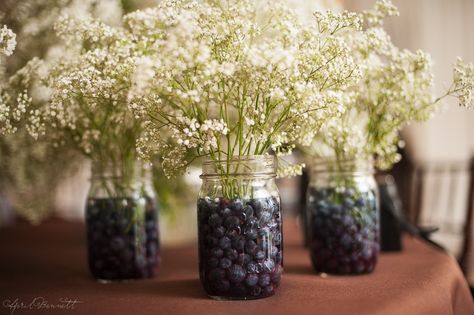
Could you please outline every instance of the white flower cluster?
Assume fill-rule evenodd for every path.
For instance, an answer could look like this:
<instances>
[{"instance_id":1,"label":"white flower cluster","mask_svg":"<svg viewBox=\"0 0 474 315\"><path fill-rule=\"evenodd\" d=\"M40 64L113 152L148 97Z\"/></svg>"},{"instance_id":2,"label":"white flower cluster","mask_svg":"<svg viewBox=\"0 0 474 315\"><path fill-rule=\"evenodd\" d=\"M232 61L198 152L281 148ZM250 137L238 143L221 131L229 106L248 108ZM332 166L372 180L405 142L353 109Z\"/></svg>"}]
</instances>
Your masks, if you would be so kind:
<instances>
[{"instance_id":1,"label":"white flower cluster","mask_svg":"<svg viewBox=\"0 0 474 315\"><path fill-rule=\"evenodd\" d=\"M39 74L44 72L50 64L61 58L74 58L69 49L66 51L53 29L53 25L59 16L66 13L76 17L85 17L91 15L114 25L121 24L121 11L120 0L23 0L19 1L1 1L0 24L7 24L16 34L16 44L15 52L7 58L3 56L5 46L10 53L14 42L10 38L10 32L5 33L5 29L1 30L1 38L0 59L3 63L0 68L0 186L9 190L12 194L15 211L35 225L51 214L54 194L54 189L77 158L67 147L55 148L49 138L42 137L47 129L43 119L43 111L49 99L49 91L42 88ZM36 57L46 59L41 63ZM64 139L57 138L57 142L64 142Z\"/></svg>"},{"instance_id":2,"label":"white flower cluster","mask_svg":"<svg viewBox=\"0 0 474 315\"><path fill-rule=\"evenodd\" d=\"M128 96L132 86L132 76L137 73L141 59L132 53L128 44L126 35L121 27L114 27L105 23L102 19L94 18L94 9L100 6L96 0L88 0L82 4L75 0L68 0L66 5L53 6L52 14L56 21L53 29L51 20L43 21L60 41L51 46L41 62L36 59L42 66L29 66L17 72L10 80L7 88L2 90L2 100L8 100L8 104L2 107L2 118L8 109L10 125L4 128L10 133L16 131L16 125L22 125L32 137L52 142L54 146L67 145L78 150L98 163L112 162L121 165L131 165L136 158L136 141L142 131L141 122L137 121L129 109ZM110 7L119 7L119 1L106 1ZM48 5L39 0L38 5ZM18 89L23 85L27 91ZM108 22L112 22L109 15ZM111 23L117 25L121 23Z\"/></svg>"},{"instance_id":3,"label":"white flower cluster","mask_svg":"<svg viewBox=\"0 0 474 315\"><path fill-rule=\"evenodd\" d=\"M360 14L349 12L316 12L313 19L302 23L295 13L280 1L163 0L155 7L125 15L122 22L111 25L89 14L76 16L72 11L60 10L61 15L55 26L55 33L63 42L61 49L61 58L45 58L45 71L30 66L34 74L21 76L13 93L2 85L0 92L0 122L10 122L2 131L12 132L16 127L11 123L27 116L27 129L35 138L45 134L59 143L69 143L94 159L133 159L159 154L164 172L169 176L184 169L195 158L205 156L219 161L237 155L261 155L273 152L279 159L292 152L296 144L319 147L319 155L331 154L346 157L375 155L379 167L387 167L397 161L398 130L407 122L427 120L437 106L431 94L432 79L430 58L427 54L397 49L382 28L383 18L399 14L389 0L378 1L373 9ZM455 67L453 87L446 94L457 96L463 106L472 106L473 66L459 63ZM32 89L19 88L35 81L35 90L46 91L47 103L32 99ZM279 175L294 175L300 173L302 166L280 163ZM38 89L38 81L46 85ZM12 102L19 103L13 111Z\"/></svg>"},{"instance_id":4,"label":"white flower cluster","mask_svg":"<svg viewBox=\"0 0 474 315\"><path fill-rule=\"evenodd\" d=\"M474 109L474 64L472 63L466 64L459 58L454 67L453 74L453 85L451 89L449 94L453 95L458 98L461 106L469 108Z\"/></svg>"},{"instance_id":5,"label":"white flower cluster","mask_svg":"<svg viewBox=\"0 0 474 315\"><path fill-rule=\"evenodd\" d=\"M8 56L12 55L14 50L15 50L16 44L16 34L5 25L0 29L0 55L4 54L2 55Z\"/></svg>"},{"instance_id":6,"label":"white flower cluster","mask_svg":"<svg viewBox=\"0 0 474 315\"><path fill-rule=\"evenodd\" d=\"M28 89L37 79L37 72L42 63L35 57L27 63L24 67L19 70L7 80L2 81L0 85L0 134L13 134L24 125L27 128L34 128L34 125L41 126L41 123L37 119L37 108L33 106L33 101ZM31 134L36 138L38 134L36 131ZM40 131L38 127L38 132Z\"/></svg>"},{"instance_id":7,"label":"white flower cluster","mask_svg":"<svg viewBox=\"0 0 474 315\"><path fill-rule=\"evenodd\" d=\"M124 155L134 156L135 142L141 131L140 123L134 119L132 112L129 110L128 99L129 90L132 89L131 78L135 75L136 59L130 55L126 45L121 43L114 45L109 42L110 36L105 34L114 34L119 33L104 24L86 19L71 22L69 18L58 23L66 23L67 29L58 24L57 30L61 29L61 34L69 40L68 36L75 37L77 29L83 30L88 29L90 33L81 33L83 41L89 43L94 34L100 34L105 41L94 41L94 46L68 60L64 60L56 65L50 70L46 79L47 85L51 90L50 102L43 112L43 119L49 127L49 133L61 139L67 139L85 154L95 159L100 159L112 155L118 158ZM92 32L95 28L96 33ZM72 23L74 27L70 28Z\"/></svg>"},{"instance_id":8,"label":"white flower cluster","mask_svg":"<svg viewBox=\"0 0 474 315\"><path fill-rule=\"evenodd\" d=\"M131 38L134 54L145 56L147 70L132 78L132 85L136 87L129 96L130 107L138 117L148 117L146 125L158 133L152 136L148 131L139 142L138 151L145 155L157 150L169 166L185 166L189 162L169 163L181 157L190 160L198 156L208 156L217 160L236 155L265 154L272 150L279 156L290 153L296 140L303 139L308 143L329 118L342 114L344 108L341 104L342 91L360 79L360 71L350 54L349 47L344 40L346 30L361 28L358 15L346 12L339 14L328 12L319 14L309 23L301 24L293 11L281 3L276 2L239 0L220 4L213 1L162 1L158 7L130 14L125 17L128 34L120 38ZM280 174L296 174L301 170L301 166L290 166L291 172L281 171ZM176 154L177 147L188 154Z\"/></svg>"},{"instance_id":9,"label":"white flower cluster","mask_svg":"<svg viewBox=\"0 0 474 315\"><path fill-rule=\"evenodd\" d=\"M454 68L454 84L442 98L434 99L432 92L433 76L430 56L422 51L413 52L398 49L383 29L383 19L388 16L398 15L398 10L389 0L376 2L374 9L365 12L357 18L367 27L361 30L353 29L345 33L351 56L361 70L362 78L351 87L344 89L345 98L340 101L345 105L346 111L326 124L316 137L311 150L315 156L336 156L340 159L375 156L378 168L388 168L399 160L398 147L400 142L399 131L403 126L413 121L423 121L429 119L437 108L436 104L445 96L451 95L457 97L462 105L468 107L472 104L472 94L474 83L474 66L465 64L459 61Z\"/></svg>"}]
</instances>

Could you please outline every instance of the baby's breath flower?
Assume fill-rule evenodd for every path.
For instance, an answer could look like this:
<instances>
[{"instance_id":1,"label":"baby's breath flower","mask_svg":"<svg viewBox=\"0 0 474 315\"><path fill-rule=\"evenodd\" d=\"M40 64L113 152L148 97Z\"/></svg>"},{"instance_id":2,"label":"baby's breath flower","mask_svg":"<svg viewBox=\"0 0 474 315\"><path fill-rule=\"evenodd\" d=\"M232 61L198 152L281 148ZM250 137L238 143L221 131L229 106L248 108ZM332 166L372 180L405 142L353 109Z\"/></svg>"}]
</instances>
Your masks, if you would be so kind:
<instances>
[{"instance_id":1,"label":"baby's breath flower","mask_svg":"<svg viewBox=\"0 0 474 315\"><path fill-rule=\"evenodd\" d=\"M147 153L157 150L166 157L179 148L188 154L175 154L174 164L168 159L163 167L168 174L178 166L185 166L197 156L208 156L217 160L236 155L262 155L273 151L278 158L291 152L297 139L312 139L327 120L342 113L341 92L359 80L361 72L351 55L343 34L351 29L358 30L361 26L361 16L355 13L345 12L338 14L329 11L316 13L316 18L302 25L295 13L280 1L257 3L247 0L240 0L218 4L210 1L164 1L155 8L133 13L124 18L133 38L140 39L132 50L147 57L152 68L148 73L154 73L153 78L142 79L148 83L141 93L137 91L132 106L138 116L148 113L150 126L157 134L140 138L138 152ZM297 166L279 174L298 174L302 168ZM158 94L160 102L145 102ZM188 159L178 163L179 158Z\"/></svg>"},{"instance_id":2,"label":"baby's breath flower","mask_svg":"<svg viewBox=\"0 0 474 315\"><path fill-rule=\"evenodd\" d=\"M14 50L16 46L16 34L5 25L0 29L0 55L2 54L8 56L12 55Z\"/></svg>"},{"instance_id":3,"label":"baby's breath flower","mask_svg":"<svg viewBox=\"0 0 474 315\"><path fill-rule=\"evenodd\" d=\"M473 64L466 64L459 60L454 67L454 83L444 96L435 99L432 94L433 80L431 56L422 51L411 52L397 48L382 28L383 18L399 14L397 8L388 0L376 2L374 9L364 12L363 17L367 24L365 29L346 31L344 40L353 62L359 65L361 76L359 81L352 81L353 85L340 92L346 96L339 98L339 102L345 105L346 111L328 121L316 135L311 150L313 155L322 156L335 156L341 159L376 156L376 165L380 168L389 168L400 159L398 148L400 144L399 131L402 127L413 121L424 121L430 118L437 108L437 103L447 96L454 96L458 98L461 106L473 107L474 69ZM300 144L308 144L307 138L303 140Z\"/></svg>"},{"instance_id":4,"label":"baby's breath flower","mask_svg":"<svg viewBox=\"0 0 474 315\"><path fill-rule=\"evenodd\" d=\"M386 17L394 16L398 16L399 14L398 8L389 0L378 0L375 4L373 9L365 12L365 20L368 24L368 25L372 27L381 25Z\"/></svg>"},{"instance_id":5,"label":"baby's breath flower","mask_svg":"<svg viewBox=\"0 0 474 315\"><path fill-rule=\"evenodd\" d=\"M469 108L474 109L474 63L464 63L460 57L456 63L454 67L453 74L453 86L451 89L451 94L458 98L460 106Z\"/></svg>"},{"instance_id":6,"label":"baby's breath flower","mask_svg":"<svg viewBox=\"0 0 474 315\"><path fill-rule=\"evenodd\" d=\"M389 2L385 0L377 2L373 10L364 12L363 17L367 24L365 29L352 29L345 32L345 37L340 39L347 43L345 50L349 51L350 60L359 66L360 73L359 80L351 81L352 85L339 92L345 95L333 100L345 106L346 110L338 116L336 115L323 126L321 132L315 135L316 140L313 144L313 154L320 156L336 156L341 159L347 159L375 155L377 166L385 169L400 159L397 152L399 140L398 131L410 121L423 121L429 118L436 108L431 92L432 88L432 72L430 56L422 51L413 52L398 49L393 43L382 27L383 19L388 16L398 15L398 9Z\"/></svg>"}]
</instances>

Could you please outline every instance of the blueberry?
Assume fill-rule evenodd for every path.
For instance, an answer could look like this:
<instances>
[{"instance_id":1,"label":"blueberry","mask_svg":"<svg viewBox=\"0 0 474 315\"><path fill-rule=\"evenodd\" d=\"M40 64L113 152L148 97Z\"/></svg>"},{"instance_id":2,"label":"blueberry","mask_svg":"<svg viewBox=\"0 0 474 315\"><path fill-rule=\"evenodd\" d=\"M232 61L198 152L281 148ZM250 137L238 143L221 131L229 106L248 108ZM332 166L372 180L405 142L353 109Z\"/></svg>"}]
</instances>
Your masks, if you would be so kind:
<instances>
[{"instance_id":1,"label":"blueberry","mask_svg":"<svg viewBox=\"0 0 474 315\"><path fill-rule=\"evenodd\" d=\"M222 224L222 220L220 216L216 213L215 213L211 215L208 220L208 224L213 227L216 227L221 225Z\"/></svg>"},{"instance_id":2,"label":"blueberry","mask_svg":"<svg viewBox=\"0 0 474 315\"><path fill-rule=\"evenodd\" d=\"M225 236L223 237L219 240L219 244L220 248L224 249L223 250L227 249L231 247L231 239L229 237Z\"/></svg>"},{"instance_id":3,"label":"blueberry","mask_svg":"<svg viewBox=\"0 0 474 315\"><path fill-rule=\"evenodd\" d=\"M257 260L263 260L265 257L266 256L264 251L260 250L258 251L257 251L254 257Z\"/></svg>"},{"instance_id":4,"label":"blueberry","mask_svg":"<svg viewBox=\"0 0 474 315\"><path fill-rule=\"evenodd\" d=\"M211 247L218 245L219 241L219 239L215 237L211 236L208 235L206 238L206 244Z\"/></svg>"},{"instance_id":5,"label":"blueberry","mask_svg":"<svg viewBox=\"0 0 474 315\"><path fill-rule=\"evenodd\" d=\"M262 212L261 217L260 215L259 226L261 227L265 227L272 218L272 215L268 212Z\"/></svg>"},{"instance_id":6,"label":"blueberry","mask_svg":"<svg viewBox=\"0 0 474 315\"><path fill-rule=\"evenodd\" d=\"M246 297L248 296L247 287L242 283L237 283L232 286L232 293L234 296L241 297Z\"/></svg>"},{"instance_id":7,"label":"blueberry","mask_svg":"<svg viewBox=\"0 0 474 315\"><path fill-rule=\"evenodd\" d=\"M220 259L219 264L220 268L225 269L227 269L231 267L232 263L233 262L229 259L224 257Z\"/></svg>"},{"instance_id":8,"label":"blueberry","mask_svg":"<svg viewBox=\"0 0 474 315\"><path fill-rule=\"evenodd\" d=\"M264 260L262 264L264 273L265 272L271 272L275 268L275 264L273 260L269 258L268 258Z\"/></svg>"},{"instance_id":9,"label":"blueberry","mask_svg":"<svg viewBox=\"0 0 474 315\"><path fill-rule=\"evenodd\" d=\"M241 230L240 226L236 226L228 229L226 235L232 239L236 238L237 237L241 234Z\"/></svg>"},{"instance_id":10,"label":"blueberry","mask_svg":"<svg viewBox=\"0 0 474 315\"><path fill-rule=\"evenodd\" d=\"M358 198L355 202L355 206L359 208L365 207L364 206L365 202L364 198Z\"/></svg>"},{"instance_id":11,"label":"blueberry","mask_svg":"<svg viewBox=\"0 0 474 315\"><path fill-rule=\"evenodd\" d=\"M353 220L352 216L351 216L347 214L342 217L341 221L344 226L348 227L354 224L354 220Z\"/></svg>"},{"instance_id":12,"label":"blueberry","mask_svg":"<svg viewBox=\"0 0 474 315\"><path fill-rule=\"evenodd\" d=\"M341 236L341 237L339 241L341 245L345 248L350 248L352 244L352 238L349 234L345 233Z\"/></svg>"},{"instance_id":13,"label":"blueberry","mask_svg":"<svg viewBox=\"0 0 474 315\"><path fill-rule=\"evenodd\" d=\"M156 256L157 252L157 246L156 242L151 242L153 243L148 243L146 247L147 247L147 255L150 256Z\"/></svg>"},{"instance_id":14,"label":"blueberry","mask_svg":"<svg viewBox=\"0 0 474 315\"><path fill-rule=\"evenodd\" d=\"M237 216L241 222L245 222L247 219L247 215L243 212L239 212L237 215Z\"/></svg>"},{"instance_id":15,"label":"blueberry","mask_svg":"<svg viewBox=\"0 0 474 315\"><path fill-rule=\"evenodd\" d=\"M219 206L222 208L226 208L230 206L231 202L230 199L226 198L221 198L219 202Z\"/></svg>"},{"instance_id":16,"label":"blueberry","mask_svg":"<svg viewBox=\"0 0 474 315\"><path fill-rule=\"evenodd\" d=\"M239 252L244 250L245 244L245 239L243 237L239 236L232 238L232 248L233 248Z\"/></svg>"},{"instance_id":17,"label":"blueberry","mask_svg":"<svg viewBox=\"0 0 474 315\"><path fill-rule=\"evenodd\" d=\"M258 273L260 272L260 268L258 264L254 261L250 261L247 265L246 268L249 273Z\"/></svg>"},{"instance_id":18,"label":"blueberry","mask_svg":"<svg viewBox=\"0 0 474 315\"><path fill-rule=\"evenodd\" d=\"M343 210L342 205L338 204L331 204L329 208L330 213L334 215L335 214L340 214L342 211Z\"/></svg>"},{"instance_id":19,"label":"blueberry","mask_svg":"<svg viewBox=\"0 0 474 315\"><path fill-rule=\"evenodd\" d=\"M257 238L257 229L253 228L246 228L244 232L244 236L245 235L247 239L253 240Z\"/></svg>"},{"instance_id":20,"label":"blueberry","mask_svg":"<svg viewBox=\"0 0 474 315\"><path fill-rule=\"evenodd\" d=\"M316 206L318 210L322 210L323 209L327 210L329 207L328 203L326 201L322 200L321 200L317 202ZM326 210L324 213L328 213Z\"/></svg>"},{"instance_id":21,"label":"blueberry","mask_svg":"<svg viewBox=\"0 0 474 315\"><path fill-rule=\"evenodd\" d=\"M278 266L275 271L271 274L271 281L275 284L279 284L281 279L282 268L279 266Z\"/></svg>"},{"instance_id":22,"label":"blueberry","mask_svg":"<svg viewBox=\"0 0 474 315\"><path fill-rule=\"evenodd\" d=\"M114 237L110 242L110 246L112 250L117 251L119 251L125 247L125 243L123 239L120 237Z\"/></svg>"},{"instance_id":23,"label":"blueberry","mask_svg":"<svg viewBox=\"0 0 474 315\"><path fill-rule=\"evenodd\" d=\"M346 197L344 200L344 207L346 207L348 209L352 209L354 206L354 202L351 197Z\"/></svg>"},{"instance_id":24,"label":"blueberry","mask_svg":"<svg viewBox=\"0 0 474 315\"><path fill-rule=\"evenodd\" d=\"M269 228L267 227L263 227L258 230L258 233L257 233L260 240L266 240L270 238L271 233Z\"/></svg>"},{"instance_id":25,"label":"blueberry","mask_svg":"<svg viewBox=\"0 0 474 315\"><path fill-rule=\"evenodd\" d=\"M211 279L211 281L223 279L225 278L225 272L223 269L217 268L213 268L215 269L211 269L208 275L210 281Z\"/></svg>"},{"instance_id":26,"label":"blueberry","mask_svg":"<svg viewBox=\"0 0 474 315\"><path fill-rule=\"evenodd\" d=\"M372 257L373 256L373 252L372 248L368 245L365 245L362 251L362 257L366 259L368 259Z\"/></svg>"},{"instance_id":27,"label":"blueberry","mask_svg":"<svg viewBox=\"0 0 474 315\"><path fill-rule=\"evenodd\" d=\"M245 214L247 218L249 218L253 217L254 211L251 205L246 205L243 209L243 213Z\"/></svg>"},{"instance_id":28,"label":"blueberry","mask_svg":"<svg viewBox=\"0 0 474 315\"><path fill-rule=\"evenodd\" d=\"M246 275L245 269L238 265L233 265L230 269L228 278L230 282L235 283L239 283L243 281L245 279Z\"/></svg>"},{"instance_id":29,"label":"blueberry","mask_svg":"<svg viewBox=\"0 0 474 315\"><path fill-rule=\"evenodd\" d=\"M235 212L240 212L244 207L242 200L237 198L238 199L234 199L231 205L232 210L237 211Z\"/></svg>"},{"instance_id":30,"label":"blueberry","mask_svg":"<svg viewBox=\"0 0 474 315\"><path fill-rule=\"evenodd\" d=\"M224 208L221 212L221 216L225 218L230 216L232 213L231 209L227 208Z\"/></svg>"},{"instance_id":31,"label":"blueberry","mask_svg":"<svg viewBox=\"0 0 474 315\"><path fill-rule=\"evenodd\" d=\"M365 269L365 265L362 261L358 261L353 264L352 268L355 273L360 273L364 271Z\"/></svg>"},{"instance_id":32,"label":"blueberry","mask_svg":"<svg viewBox=\"0 0 474 315\"><path fill-rule=\"evenodd\" d=\"M262 287L269 285L271 280L269 274L265 273L259 276L258 284Z\"/></svg>"},{"instance_id":33,"label":"blueberry","mask_svg":"<svg viewBox=\"0 0 474 315\"><path fill-rule=\"evenodd\" d=\"M215 257L211 257L208 261L208 265L209 267L214 268L218 266L219 264L219 259Z\"/></svg>"},{"instance_id":34,"label":"blueberry","mask_svg":"<svg viewBox=\"0 0 474 315\"><path fill-rule=\"evenodd\" d=\"M238 250L232 249L227 249L225 252L226 257L230 259L231 260L236 260L239 256L239 255L237 251Z\"/></svg>"},{"instance_id":35,"label":"blueberry","mask_svg":"<svg viewBox=\"0 0 474 315\"><path fill-rule=\"evenodd\" d=\"M121 251L120 255L120 259L124 262L126 263L131 261L133 258L133 252L131 250L127 249L122 251Z\"/></svg>"},{"instance_id":36,"label":"blueberry","mask_svg":"<svg viewBox=\"0 0 474 315\"><path fill-rule=\"evenodd\" d=\"M254 199L250 201L249 200L248 205L250 205L253 209L255 214L257 214L261 212L264 208L265 206L265 202L261 199Z\"/></svg>"},{"instance_id":37,"label":"blueberry","mask_svg":"<svg viewBox=\"0 0 474 315\"><path fill-rule=\"evenodd\" d=\"M273 285L269 284L271 285L266 286L263 288L263 292L262 294L266 296L269 296L273 294L274 293L274 289Z\"/></svg>"},{"instance_id":38,"label":"blueberry","mask_svg":"<svg viewBox=\"0 0 474 315\"><path fill-rule=\"evenodd\" d=\"M208 204L208 208L210 212L216 212L219 208L219 206L218 201L213 200L209 199Z\"/></svg>"},{"instance_id":39,"label":"blueberry","mask_svg":"<svg viewBox=\"0 0 474 315\"><path fill-rule=\"evenodd\" d=\"M260 295L261 293L261 288L258 286L254 286L249 289L251 295L255 297Z\"/></svg>"},{"instance_id":40,"label":"blueberry","mask_svg":"<svg viewBox=\"0 0 474 315\"><path fill-rule=\"evenodd\" d=\"M224 236L225 235L225 231L226 231L224 227L220 226L216 228L215 227L213 234L216 238L220 238Z\"/></svg>"},{"instance_id":41,"label":"blueberry","mask_svg":"<svg viewBox=\"0 0 474 315\"><path fill-rule=\"evenodd\" d=\"M105 230L105 234L109 236L114 236L116 233L115 228L113 228L113 225L115 224L111 224L111 226L107 227Z\"/></svg>"},{"instance_id":42,"label":"blueberry","mask_svg":"<svg viewBox=\"0 0 474 315\"><path fill-rule=\"evenodd\" d=\"M275 258L276 256L279 252L279 251L278 247L275 246L271 246L270 255L270 257Z\"/></svg>"},{"instance_id":43,"label":"blueberry","mask_svg":"<svg viewBox=\"0 0 474 315\"><path fill-rule=\"evenodd\" d=\"M240 253L237 259L237 264L243 265L247 265L251 260L251 259L250 255L242 253L241 255Z\"/></svg>"},{"instance_id":44,"label":"blueberry","mask_svg":"<svg viewBox=\"0 0 474 315\"><path fill-rule=\"evenodd\" d=\"M362 234L361 233L357 233L353 235L354 242L358 243L362 242L363 238Z\"/></svg>"},{"instance_id":45,"label":"blueberry","mask_svg":"<svg viewBox=\"0 0 474 315\"><path fill-rule=\"evenodd\" d=\"M136 263L137 268L144 268L146 265L147 264L146 259L144 255L138 255L135 260L135 265Z\"/></svg>"},{"instance_id":46,"label":"blueberry","mask_svg":"<svg viewBox=\"0 0 474 315\"><path fill-rule=\"evenodd\" d=\"M205 211L208 211L209 209L209 204L210 202L209 197L204 197L206 198L199 198L197 203L198 209Z\"/></svg>"},{"instance_id":47,"label":"blueberry","mask_svg":"<svg viewBox=\"0 0 474 315\"><path fill-rule=\"evenodd\" d=\"M248 254L252 254L251 255L255 253L258 247L256 243L255 242L251 240L247 240L245 244L245 250Z\"/></svg>"},{"instance_id":48,"label":"blueberry","mask_svg":"<svg viewBox=\"0 0 474 315\"><path fill-rule=\"evenodd\" d=\"M211 251L211 256L218 258L219 258L223 257L224 253L224 251L220 248L212 248Z\"/></svg>"},{"instance_id":49,"label":"blueberry","mask_svg":"<svg viewBox=\"0 0 474 315\"><path fill-rule=\"evenodd\" d=\"M251 218L247 218L246 223L246 228L257 228L258 226L258 222L259 222L257 218L255 217L249 217Z\"/></svg>"},{"instance_id":50,"label":"blueberry","mask_svg":"<svg viewBox=\"0 0 474 315\"><path fill-rule=\"evenodd\" d=\"M240 219L238 217L234 216L230 216L225 219L225 226L230 229L233 228L239 227L240 223Z\"/></svg>"},{"instance_id":51,"label":"blueberry","mask_svg":"<svg viewBox=\"0 0 474 315\"><path fill-rule=\"evenodd\" d=\"M259 279L258 275L253 273L248 273L245 279L245 283L246 285L251 287L256 285L257 284Z\"/></svg>"},{"instance_id":52,"label":"blueberry","mask_svg":"<svg viewBox=\"0 0 474 315\"><path fill-rule=\"evenodd\" d=\"M212 288L219 294L223 294L229 291L230 285L229 281L224 279L220 279L212 283Z\"/></svg>"},{"instance_id":53,"label":"blueberry","mask_svg":"<svg viewBox=\"0 0 474 315\"><path fill-rule=\"evenodd\" d=\"M282 234L279 232L278 232L274 234L273 240L273 244L277 246L281 244L282 240Z\"/></svg>"}]
</instances>

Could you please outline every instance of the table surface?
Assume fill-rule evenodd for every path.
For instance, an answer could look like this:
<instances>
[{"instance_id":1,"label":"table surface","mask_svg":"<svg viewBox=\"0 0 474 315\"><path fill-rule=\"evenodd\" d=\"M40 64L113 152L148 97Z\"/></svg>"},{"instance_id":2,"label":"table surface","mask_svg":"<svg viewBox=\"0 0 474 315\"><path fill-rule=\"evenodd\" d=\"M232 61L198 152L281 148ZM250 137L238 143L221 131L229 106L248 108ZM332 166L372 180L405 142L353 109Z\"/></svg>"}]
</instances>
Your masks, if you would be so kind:
<instances>
[{"instance_id":1,"label":"table surface","mask_svg":"<svg viewBox=\"0 0 474 315\"><path fill-rule=\"evenodd\" d=\"M454 314L474 314L474 305L466 282L455 260L446 254L410 237L404 237L404 251L397 253L383 253L374 274L358 276L334 276L322 277L312 272L308 253L303 247L297 228L292 219L288 218L285 225L285 270L279 290L273 297L250 301L214 301L205 296L198 280L196 244L162 249L162 262L157 275L154 279L119 283L102 284L95 281L88 274L85 251L85 233L83 224L52 220L36 227L23 224L0 229L0 308L0 314L72 314L176 314L234 314L238 315L259 314L384 314L417 314L443 315ZM22 306L16 309L6 307L12 305ZM77 304L63 302L78 300Z\"/></svg>"}]
</instances>

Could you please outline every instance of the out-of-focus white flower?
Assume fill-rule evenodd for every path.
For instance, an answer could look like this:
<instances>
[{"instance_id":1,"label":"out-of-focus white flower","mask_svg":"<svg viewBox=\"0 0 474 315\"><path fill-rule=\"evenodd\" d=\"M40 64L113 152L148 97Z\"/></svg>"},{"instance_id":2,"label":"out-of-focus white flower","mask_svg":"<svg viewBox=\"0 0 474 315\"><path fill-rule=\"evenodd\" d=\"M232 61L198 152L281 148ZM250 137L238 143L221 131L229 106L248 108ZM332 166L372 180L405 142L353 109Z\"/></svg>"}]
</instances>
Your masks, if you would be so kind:
<instances>
[{"instance_id":1,"label":"out-of-focus white flower","mask_svg":"<svg viewBox=\"0 0 474 315\"><path fill-rule=\"evenodd\" d=\"M452 94L458 98L460 106L469 108L474 109L474 63L465 63L460 57L454 66L453 75L453 85L450 90Z\"/></svg>"},{"instance_id":2,"label":"out-of-focus white flower","mask_svg":"<svg viewBox=\"0 0 474 315\"><path fill-rule=\"evenodd\" d=\"M8 56L12 55L17 43L16 42L16 34L5 25L0 29L0 55L2 54Z\"/></svg>"}]
</instances>

